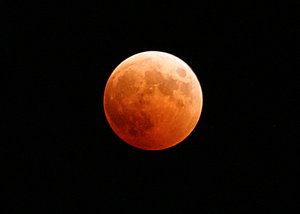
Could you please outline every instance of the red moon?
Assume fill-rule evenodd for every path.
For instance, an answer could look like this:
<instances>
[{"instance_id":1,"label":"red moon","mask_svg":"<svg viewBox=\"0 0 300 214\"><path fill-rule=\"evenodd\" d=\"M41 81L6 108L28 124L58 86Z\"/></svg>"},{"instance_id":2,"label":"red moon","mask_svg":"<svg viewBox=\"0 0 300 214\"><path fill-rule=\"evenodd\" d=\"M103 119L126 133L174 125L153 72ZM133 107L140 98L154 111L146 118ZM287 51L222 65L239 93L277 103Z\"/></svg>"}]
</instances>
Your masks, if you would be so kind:
<instances>
[{"instance_id":1,"label":"red moon","mask_svg":"<svg viewBox=\"0 0 300 214\"><path fill-rule=\"evenodd\" d=\"M201 86L196 76L190 67L183 61L177 57L168 53L156 51L146 51L134 55L126 59L118 65L112 73L107 82L104 93L104 109L107 120L113 131L123 140L127 143L137 148L145 150L160 150L169 148L181 142L192 132L199 120L203 102Z\"/></svg>"}]
</instances>

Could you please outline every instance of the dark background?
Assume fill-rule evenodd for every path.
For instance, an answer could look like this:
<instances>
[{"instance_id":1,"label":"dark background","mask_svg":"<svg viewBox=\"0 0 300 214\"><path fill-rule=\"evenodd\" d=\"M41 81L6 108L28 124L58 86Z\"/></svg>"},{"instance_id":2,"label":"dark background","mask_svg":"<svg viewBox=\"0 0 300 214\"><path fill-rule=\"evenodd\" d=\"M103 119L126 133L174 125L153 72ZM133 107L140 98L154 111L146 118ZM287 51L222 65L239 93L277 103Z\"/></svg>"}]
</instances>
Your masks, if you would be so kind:
<instances>
[{"instance_id":1,"label":"dark background","mask_svg":"<svg viewBox=\"0 0 300 214\"><path fill-rule=\"evenodd\" d=\"M294 125L292 121L296 112L292 107L297 101L291 94L296 90L292 64L293 56L288 52L296 46L288 44L295 32L294 14L291 7L276 3L268 4L242 1L238 4L221 4L214 1L169 3L142 2L138 3L124 2L107 4L87 1L66 3L56 2L29 4L25 2L6 4L5 10L8 14L1 35L2 57L5 62L2 74L5 88L3 120L5 140L1 144L2 185L4 213L31 212L35 210L41 213L99 213L105 210L127 213L165 210L170 213L223 213L227 210L239 210L239 213L253 209L269 213L287 209L288 203L298 199L291 194L295 191L287 185L296 181L296 152L288 143L294 141ZM155 50L169 52L184 60L195 72L203 88L204 105L200 120L194 131L184 142L170 149L152 152L136 149L121 141L112 131L105 118L102 99L106 82L113 69L122 61L133 54L149 50Z\"/></svg>"}]
</instances>

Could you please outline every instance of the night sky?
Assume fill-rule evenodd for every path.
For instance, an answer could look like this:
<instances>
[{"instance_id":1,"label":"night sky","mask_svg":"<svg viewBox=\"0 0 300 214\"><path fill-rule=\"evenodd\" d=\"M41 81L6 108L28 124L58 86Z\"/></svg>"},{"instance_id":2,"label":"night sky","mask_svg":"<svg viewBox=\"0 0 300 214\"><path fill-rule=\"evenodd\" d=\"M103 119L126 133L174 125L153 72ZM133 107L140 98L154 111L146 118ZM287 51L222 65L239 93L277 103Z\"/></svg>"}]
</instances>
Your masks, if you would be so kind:
<instances>
[{"instance_id":1,"label":"night sky","mask_svg":"<svg viewBox=\"0 0 300 214\"><path fill-rule=\"evenodd\" d=\"M41 213L136 213L159 212L163 210L167 213L220 213L236 210L240 213L251 210L259 210L266 213L274 213L281 209L286 210L287 204L294 199L288 185L296 180L296 151L287 145L294 140L294 126L291 122L297 111L285 107L294 105L296 101L291 92L296 91L290 55L287 50L287 44L294 32L294 15L287 6L278 4L248 3L242 1L238 4L219 4L215 1L197 1L188 4L184 1L170 4L141 1L137 4L127 2L104 4L100 1L89 1L62 3L52 1L48 3L29 4L25 2L7 5L8 14L1 36L5 72L1 73L5 85L4 108L4 140L0 145L3 185L5 204L3 213L30 213L35 210ZM161 151L143 151L128 145L115 135L106 120L103 108L103 95L106 82L114 68L126 58L136 53L150 50L168 52L184 60L195 72L202 86L204 103L200 120L191 135L177 146Z\"/></svg>"}]
</instances>

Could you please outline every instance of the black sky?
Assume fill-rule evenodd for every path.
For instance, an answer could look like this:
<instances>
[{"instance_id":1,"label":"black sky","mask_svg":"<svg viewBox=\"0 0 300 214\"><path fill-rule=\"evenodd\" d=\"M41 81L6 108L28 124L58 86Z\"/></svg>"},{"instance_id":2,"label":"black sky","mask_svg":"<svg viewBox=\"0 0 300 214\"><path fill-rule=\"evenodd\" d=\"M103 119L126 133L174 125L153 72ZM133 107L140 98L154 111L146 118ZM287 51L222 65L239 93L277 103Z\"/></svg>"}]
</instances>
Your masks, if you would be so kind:
<instances>
[{"instance_id":1,"label":"black sky","mask_svg":"<svg viewBox=\"0 0 300 214\"><path fill-rule=\"evenodd\" d=\"M290 93L296 90L292 73L291 56L287 50L287 44L294 31L293 14L288 6L277 4L249 3L242 1L238 4L220 4L214 1L169 3L142 2L135 4L126 2L105 4L98 2L62 3L53 1L48 3L29 4L25 2L7 5L8 17L1 36L6 68L3 74L7 95L4 106L4 122L7 138L0 146L5 180L3 186L8 209L5 213L14 213L18 210L28 213L34 210L44 213L100 213L107 209L121 213L143 212L165 210L169 213L191 213L186 210L193 210L197 213L223 213L227 210L261 210L272 213L285 208L287 201L295 200L289 194L290 190L285 184L294 181L294 177L287 174L294 171L296 154L286 144L293 140L294 128L291 120L296 111L283 109L288 105L294 105L295 101ZM149 50L155 50L169 52L184 60L195 71L203 90L204 105L199 123L190 136L182 143L168 150L149 152L136 149L121 141L110 128L105 118L102 101L105 84L113 69L126 58L136 53Z\"/></svg>"}]
</instances>

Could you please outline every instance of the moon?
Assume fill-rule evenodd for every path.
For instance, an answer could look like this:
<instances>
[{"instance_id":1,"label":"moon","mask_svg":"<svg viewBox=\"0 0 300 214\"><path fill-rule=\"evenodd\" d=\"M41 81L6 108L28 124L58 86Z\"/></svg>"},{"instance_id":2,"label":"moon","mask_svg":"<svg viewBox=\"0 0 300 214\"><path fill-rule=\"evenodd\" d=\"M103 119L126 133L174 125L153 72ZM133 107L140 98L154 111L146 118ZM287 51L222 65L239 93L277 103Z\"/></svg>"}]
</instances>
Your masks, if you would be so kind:
<instances>
[{"instance_id":1,"label":"moon","mask_svg":"<svg viewBox=\"0 0 300 214\"><path fill-rule=\"evenodd\" d=\"M145 150L160 150L169 148L178 144L188 137L195 127L199 120L201 114L203 102L202 90L199 82L195 74L189 66L181 59L171 54L157 51L146 51L131 56L123 61L114 69L107 82L104 92L104 111L108 122L113 131L124 141L134 147Z\"/></svg>"}]
</instances>

